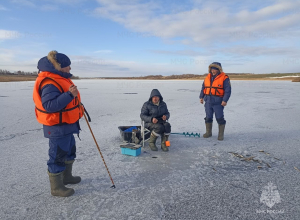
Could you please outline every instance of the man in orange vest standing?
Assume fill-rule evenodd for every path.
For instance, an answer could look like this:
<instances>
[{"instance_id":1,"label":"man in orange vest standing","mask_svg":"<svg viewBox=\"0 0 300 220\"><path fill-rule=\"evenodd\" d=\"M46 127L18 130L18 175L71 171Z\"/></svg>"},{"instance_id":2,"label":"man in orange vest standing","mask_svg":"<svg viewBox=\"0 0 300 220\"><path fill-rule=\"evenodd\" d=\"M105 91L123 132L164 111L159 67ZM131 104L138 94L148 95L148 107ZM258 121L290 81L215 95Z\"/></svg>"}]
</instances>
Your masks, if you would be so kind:
<instances>
[{"instance_id":1,"label":"man in orange vest standing","mask_svg":"<svg viewBox=\"0 0 300 220\"><path fill-rule=\"evenodd\" d=\"M222 68L221 63L217 62L213 62L213 63L209 65L209 72L203 83L202 88L200 95L200 102L202 105L205 101L205 109L206 115L205 119L206 129L206 133L202 136L205 138L212 137L212 129L213 115L214 113L219 126L219 130L218 139L220 141L224 139L224 134L225 126L226 122L224 118L224 113L223 111L231 95L231 86L229 78L223 71Z\"/></svg>"},{"instance_id":2,"label":"man in orange vest standing","mask_svg":"<svg viewBox=\"0 0 300 220\"><path fill-rule=\"evenodd\" d=\"M73 195L75 191L71 188L64 187L68 184L78 184L82 179L78 176L72 176L72 168L76 155L76 149L75 140L73 134L75 133L79 134L80 127L79 124L79 120L83 114L81 106L79 106L80 101L80 96L79 92L74 84L70 79L71 61L65 54L59 53L56 51L51 51L48 55L39 60L38 65L39 73L34 86L33 94L33 98L35 105L35 112L37 120L39 123L43 124L44 136L49 139L49 159L47 163L51 190L51 195L56 196L67 197Z\"/></svg>"}]
</instances>

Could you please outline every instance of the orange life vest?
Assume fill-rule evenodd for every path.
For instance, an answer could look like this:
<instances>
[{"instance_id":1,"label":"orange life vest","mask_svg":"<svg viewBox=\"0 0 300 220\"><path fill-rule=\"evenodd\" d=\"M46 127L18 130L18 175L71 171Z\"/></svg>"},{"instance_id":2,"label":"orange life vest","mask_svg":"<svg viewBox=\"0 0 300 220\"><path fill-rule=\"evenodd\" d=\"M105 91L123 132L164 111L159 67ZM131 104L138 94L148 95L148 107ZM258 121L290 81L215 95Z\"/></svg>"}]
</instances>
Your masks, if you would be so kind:
<instances>
[{"instance_id":1,"label":"orange life vest","mask_svg":"<svg viewBox=\"0 0 300 220\"><path fill-rule=\"evenodd\" d=\"M51 84L55 86L63 93L69 91L69 87L75 84L69 79L67 79L56 74L49 72L42 72L39 73L34 86L33 94L33 98L35 105L35 112L37 120L39 123L50 126L57 125L65 123L72 124L78 121L83 115L82 107L78 105L81 101L79 92L78 91L77 99L73 99L65 108L57 112L51 113L48 112L43 108L40 94L42 87L48 84Z\"/></svg>"},{"instance_id":2,"label":"orange life vest","mask_svg":"<svg viewBox=\"0 0 300 220\"><path fill-rule=\"evenodd\" d=\"M211 77L212 77L211 73L208 74L204 81L204 91L203 91L205 95L214 95L222 97L224 96L224 88L223 86L224 80L228 78L228 76L223 72L221 72L214 80L212 84L211 81Z\"/></svg>"}]
</instances>

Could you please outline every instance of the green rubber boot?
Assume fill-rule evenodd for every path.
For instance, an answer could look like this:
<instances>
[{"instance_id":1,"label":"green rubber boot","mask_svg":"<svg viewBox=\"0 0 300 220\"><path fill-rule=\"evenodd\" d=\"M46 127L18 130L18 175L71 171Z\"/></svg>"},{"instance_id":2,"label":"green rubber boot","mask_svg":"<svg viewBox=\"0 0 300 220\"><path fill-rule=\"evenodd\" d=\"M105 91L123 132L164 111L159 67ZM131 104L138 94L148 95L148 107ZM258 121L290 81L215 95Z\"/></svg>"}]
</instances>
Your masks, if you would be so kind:
<instances>
[{"instance_id":1,"label":"green rubber boot","mask_svg":"<svg viewBox=\"0 0 300 220\"><path fill-rule=\"evenodd\" d=\"M206 133L204 134L203 135L204 138L208 138L212 136L212 123L205 123L206 125Z\"/></svg>"},{"instance_id":2,"label":"green rubber boot","mask_svg":"<svg viewBox=\"0 0 300 220\"><path fill-rule=\"evenodd\" d=\"M63 183L63 172L57 173L50 173L48 172L50 183L51 191L51 195L54 196L64 197L68 197L74 194L75 193L74 189L65 187Z\"/></svg>"},{"instance_id":3,"label":"green rubber boot","mask_svg":"<svg viewBox=\"0 0 300 220\"><path fill-rule=\"evenodd\" d=\"M165 145L166 141L168 141L168 137L170 136L166 135L163 135L161 139L161 149L165 152L169 151L168 147L166 147L166 143Z\"/></svg>"},{"instance_id":4,"label":"green rubber boot","mask_svg":"<svg viewBox=\"0 0 300 220\"><path fill-rule=\"evenodd\" d=\"M66 168L63 173L63 183L64 185L71 184L76 184L80 182L81 182L81 177L77 176L72 176L72 168L74 161L74 160L70 161L65 161Z\"/></svg>"},{"instance_id":5,"label":"green rubber boot","mask_svg":"<svg viewBox=\"0 0 300 220\"><path fill-rule=\"evenodd\" d=\"M222 141L224 138L224 136L225 124L219 124L219 129L218 140Z\"/></svg>"},{"instance_id":6,"label":"green rubber boot","mask_svg":"<svg viewBox=\"0 0 300 220\"><path fill-rule=\"evenodd\" d=\"M155 144L158 137L152 133L151 133L149 141L149 146L152 151L158 151L158 148L156 146L156 144Z\"/></svg>"}]
</instances>

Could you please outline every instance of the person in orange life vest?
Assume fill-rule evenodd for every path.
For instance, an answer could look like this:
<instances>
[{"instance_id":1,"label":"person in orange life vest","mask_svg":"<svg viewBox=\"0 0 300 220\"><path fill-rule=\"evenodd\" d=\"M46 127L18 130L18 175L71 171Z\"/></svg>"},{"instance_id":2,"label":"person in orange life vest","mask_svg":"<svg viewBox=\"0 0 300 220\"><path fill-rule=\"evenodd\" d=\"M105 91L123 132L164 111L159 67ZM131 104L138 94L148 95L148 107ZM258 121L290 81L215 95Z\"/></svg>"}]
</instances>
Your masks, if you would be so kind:
<instances>
[{"instance_id":1,"label":"person in orange life vest","mask_svg":"<svg viewBox=\"0 0 300 220\"><path fill-rule=\"evenodd\" d=\"M224 73L220 62L214 62L209 65L209 73L205 79L203 83L199 98L202 105L205 101L205 109L206 115L205 119L206 129L206 133L203 135L204 139L212 136L212 129L213 115L214 113L219 126L218 140L224 140L224 133L226 121L224 118L224 107L226 106L229 99L231 95L231 86L229 77Z\"/></svg>"},{"instance_id":2,"label":"person in orange life vest","mask_svg":"<svg viewBox=\"0 0 300 220\"><path fill-rule=\"evenodd\" d=\"M42 58L38 61L38 65L39 73L35 83L33 97L36 108L35 109L37 120L43 125L44 137L49 138L49 159L47 163L51 190L51 195L66 197L71 195L75 192L73 189L65 187L66 184L76 184L80 182L81 178L77 176L72 176L72 168L76 155L76 146L73 134L79 134L80 127L79 124L79 120L83 114L79 105L80 99L80 95L78 89L71 80L70 67L71 63L70 59L65 54L59 53L56 51L51 51L48 55Z\"/></svg>"}]
</instances>

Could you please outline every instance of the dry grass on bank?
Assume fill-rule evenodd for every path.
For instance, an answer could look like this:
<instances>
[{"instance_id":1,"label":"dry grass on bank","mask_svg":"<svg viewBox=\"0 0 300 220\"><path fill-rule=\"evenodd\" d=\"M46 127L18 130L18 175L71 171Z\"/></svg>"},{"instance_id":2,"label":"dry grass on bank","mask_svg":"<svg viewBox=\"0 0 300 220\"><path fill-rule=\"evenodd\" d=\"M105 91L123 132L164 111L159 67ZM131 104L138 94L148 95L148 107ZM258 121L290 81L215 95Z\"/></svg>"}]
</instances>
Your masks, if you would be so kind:
<instances>
[{"instance_id":1,"label":"dry grass on bank","mask_svg":"<svg viewBox=\"0 0 300 220\"><path fill-rule=\"evenodd\" d=\"M295 78L291 81L294 82L300 82L300 77L299 78Z\"/></svg>"},{"instance_id":2,"label":"dry grass on bank","mask_svg":"<svg viewBox=\"0 0 300 220\"><path fill-rule=\"evenodd\" d=\"M22 81L35 81L37 77L37 76L21 75L0 75L0 82L7 82Z\"/></svg>"},{"instance_id":3,"label":"dry grass on bank","mask_svg":"<svg viewBox=\"0 0 300 220\"><path fill-rule=\"evenodd\" d=\"M231 81L232 80L275 80L273 81L282 80L296 82L300 82L300 77L294 77L292 76L297 74L242 74L231 74L233 75L228 74ZM184 77L179 75L174 77L170 76L164 76L134 77L115 77L85 78L81 78L84 79L105 79L126 80L199 80L203 81L205 77L205 76L201 75L192 77L187 77L189 76ZM29 81L35 81L37 76L35 75L0 75L0 82ZM78 77L74 75L71 79L74 80L79 79L82 79ZM299 76L298 72L297 76Z\"/></svg>"},{"instance_id":4,"label":"dry grass on bank","mask_svg":"<svg viewBox=\"0 0 300 220\"><path fill-rule=\"evenodd\" d=\"M0 82L8 82L25 81L35 81L37 77L37 75L31 75L33 76L29 75L0 75ZM79 78L80 77L74 76L70 79L74 80L81 79Z\"/></svg>"}]
</instances>

